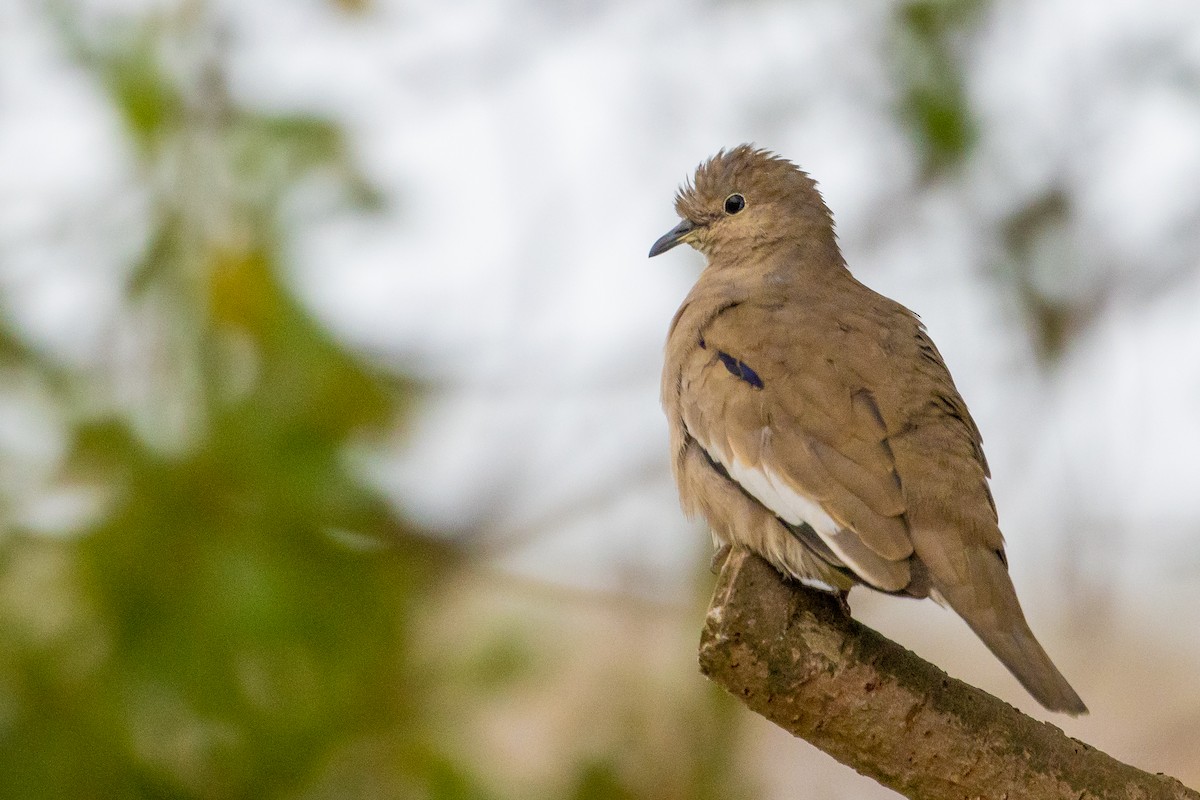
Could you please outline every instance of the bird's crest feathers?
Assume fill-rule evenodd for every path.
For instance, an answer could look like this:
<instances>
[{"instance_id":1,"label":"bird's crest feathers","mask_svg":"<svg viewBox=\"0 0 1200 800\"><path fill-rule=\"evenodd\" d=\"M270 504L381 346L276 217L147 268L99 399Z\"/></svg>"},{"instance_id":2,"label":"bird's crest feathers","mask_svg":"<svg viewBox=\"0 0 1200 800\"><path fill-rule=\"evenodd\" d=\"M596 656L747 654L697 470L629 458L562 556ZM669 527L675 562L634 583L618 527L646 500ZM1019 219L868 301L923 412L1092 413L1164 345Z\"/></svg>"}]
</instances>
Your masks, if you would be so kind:
<instances>
[{"instance_id":1,"label":"bird's crest feathers","mask_svg":"<svg viewBox=\"0 0 1200 800\"><path fill-rule=\"evenodd\" d=\"M811 204L814 200L831 226L831 215L820 196L814 180L791 161L752 144L743 144L728 150L723 149L698 166L693 178L682 185L676 194L675 207L680 217L699 225L708 224L722 217L725 200L734 192L744 195L748 206L782 202Z\"/></svg>"}]
</instances>

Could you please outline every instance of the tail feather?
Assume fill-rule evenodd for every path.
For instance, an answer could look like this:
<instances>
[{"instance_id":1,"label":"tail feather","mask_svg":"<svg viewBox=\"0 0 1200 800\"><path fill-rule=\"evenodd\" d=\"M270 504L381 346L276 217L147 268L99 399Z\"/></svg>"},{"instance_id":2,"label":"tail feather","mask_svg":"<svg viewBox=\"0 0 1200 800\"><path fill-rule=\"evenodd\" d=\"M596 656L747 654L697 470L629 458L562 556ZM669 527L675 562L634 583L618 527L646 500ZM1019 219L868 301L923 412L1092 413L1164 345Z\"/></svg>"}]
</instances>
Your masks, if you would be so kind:
<instances>
[{"instance_id":1,"label":"tail feather","mask_svg":"<svg viewBox=\"0 0 1200 800\"><path fill-rule=\"evenodd\" d=\"M1035 637L1022 615L1009 620L1006 627L973 624L972 620L964 615L964 619L976 634L1033 697L1048 710L1075 715L1086 714L1088 709L1080 697L1057 668Z\"/></svg>"},{"instance_id":2,"label":"tail feather","mask_svg":"<svg viewBox=\"0 0 1200 800\"><path fill-rule=\"evenodd\" d=\"M968 555L969 568L964 580L944 580L946 575L939 576L936 569L931 570L935 589L1034 698L1048 710L1074 715L1087 713L1086 705L1057 668L1035 637L1025 618L1006 567L997 552L979 547Z\"/></svg>"}]
</instances>

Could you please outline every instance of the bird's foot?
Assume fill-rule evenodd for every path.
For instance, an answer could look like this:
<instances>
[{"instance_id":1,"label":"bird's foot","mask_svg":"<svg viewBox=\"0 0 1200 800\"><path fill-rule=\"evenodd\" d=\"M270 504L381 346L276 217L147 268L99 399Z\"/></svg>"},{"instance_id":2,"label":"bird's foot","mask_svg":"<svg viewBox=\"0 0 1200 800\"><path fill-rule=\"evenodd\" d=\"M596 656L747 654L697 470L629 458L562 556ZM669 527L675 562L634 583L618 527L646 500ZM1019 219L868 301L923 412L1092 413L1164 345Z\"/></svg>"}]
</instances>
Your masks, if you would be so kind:
<instances>
[{"instance_id":1,"label":"bird's foot","mask_svg":"<svg viewBox=\"0 0 1200 800\"><path fill-rule=\"evenodd\" d=\"M731 545L726 543L719 546L713 555L710 564L710 569L713 574L719 573L730 553L731 549Z\"/></svg>"}]
</instances>

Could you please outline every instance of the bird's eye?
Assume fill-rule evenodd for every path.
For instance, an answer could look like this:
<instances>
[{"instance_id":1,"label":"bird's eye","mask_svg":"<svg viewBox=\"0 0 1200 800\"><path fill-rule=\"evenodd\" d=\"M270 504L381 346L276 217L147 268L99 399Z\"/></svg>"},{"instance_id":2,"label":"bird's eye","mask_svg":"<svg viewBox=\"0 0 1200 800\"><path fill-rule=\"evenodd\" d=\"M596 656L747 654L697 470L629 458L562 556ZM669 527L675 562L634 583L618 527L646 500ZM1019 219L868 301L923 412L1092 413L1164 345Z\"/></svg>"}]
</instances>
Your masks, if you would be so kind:
<instances>
[{"instance_id":1,"label":"bird's eye","mask_svg":"<svg viewBox=\"0 0 1200 800\"><path fill-rule=\"evenodd\" d=\"M744 209L746 204L744 198L741 194L735 193L728 196L724 203L724 209L726 214L731 215L737 214Z\"/></svg>"}]
</instances>

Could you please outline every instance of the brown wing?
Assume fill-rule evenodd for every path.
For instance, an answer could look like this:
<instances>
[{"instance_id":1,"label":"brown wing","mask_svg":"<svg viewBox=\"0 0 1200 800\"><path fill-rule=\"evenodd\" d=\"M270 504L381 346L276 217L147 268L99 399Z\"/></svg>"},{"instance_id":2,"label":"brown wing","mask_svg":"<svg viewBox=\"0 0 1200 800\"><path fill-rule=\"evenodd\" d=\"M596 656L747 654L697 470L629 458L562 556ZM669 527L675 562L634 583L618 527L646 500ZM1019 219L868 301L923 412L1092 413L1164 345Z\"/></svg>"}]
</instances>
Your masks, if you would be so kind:
<instances>
[{"instance_id":1,"label":"brown wing","mask_svg":"<svg viewBox=\"0 0 1200 800\"><path fill-rule=\"evenodd\" d=\"M744 303L724 309L702 331L703 346L693 351L683 369L681 413L688 432L751 495L787 523L808 523L841 560L864 581L887 591L900 591L912 580L908 559L914 550L904 516L905 501L883 420L875 399L831 349L834 337L824 336L818 320L789 320L778 307Z\"/></svg>"}]
</instances>

